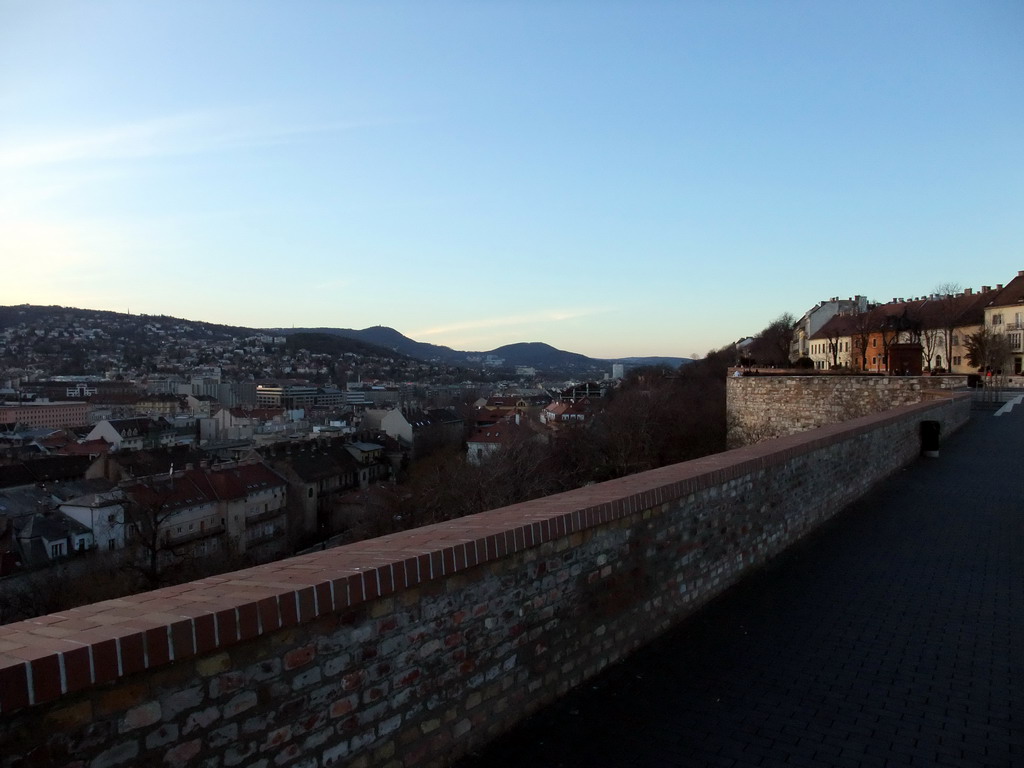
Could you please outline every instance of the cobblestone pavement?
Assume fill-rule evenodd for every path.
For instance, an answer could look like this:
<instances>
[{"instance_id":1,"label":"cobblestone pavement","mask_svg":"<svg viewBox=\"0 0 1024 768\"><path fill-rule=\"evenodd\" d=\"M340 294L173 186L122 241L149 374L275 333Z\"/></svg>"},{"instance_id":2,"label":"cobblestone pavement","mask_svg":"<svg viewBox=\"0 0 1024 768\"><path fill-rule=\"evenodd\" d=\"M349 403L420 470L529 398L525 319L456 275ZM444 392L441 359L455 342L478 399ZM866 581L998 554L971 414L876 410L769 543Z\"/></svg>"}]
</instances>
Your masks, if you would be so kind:
<instances>
[{"instance_id":1,"label":"cobblestone pavement","mask_svg":"<svg viewBox=\"0 0 1024 768\"><path fill-rule=\"evenodd\" d=\"M943 442L939 459L921 459L893 477L812 536L670 633L532 718L488 748L458 763L458 768L583 767L675 768L682 766L1024 766L1024 404L1005 415L977 412L967 426Z\"/></svg>"}]
</instances>

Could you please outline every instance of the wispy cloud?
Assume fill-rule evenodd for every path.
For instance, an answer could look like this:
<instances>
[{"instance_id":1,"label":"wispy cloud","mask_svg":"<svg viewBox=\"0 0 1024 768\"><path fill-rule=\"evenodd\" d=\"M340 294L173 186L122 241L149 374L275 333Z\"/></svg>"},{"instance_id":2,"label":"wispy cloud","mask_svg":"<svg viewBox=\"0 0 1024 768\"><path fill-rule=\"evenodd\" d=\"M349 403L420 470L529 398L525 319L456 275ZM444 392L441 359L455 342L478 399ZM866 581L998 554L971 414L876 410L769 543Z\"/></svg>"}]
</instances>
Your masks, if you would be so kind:
<instances>
[{"instance_id":1,"label":"wispy cloud","mask_svg":"<svg viewBox=\"0 0 1024 768\"><path fill-rule=\"evenodd\" d=\"M542 325L546 323L555 323L598 314L603 310L591 309L551 309L524 314L485 318L440 326L429 327L415 331L413 335L417 338L424 337L447 335L464 331L473 331L488 328L514 328L530 325Z\"/></svg>"},{"instance_id":2,"label":"wispy cloud","mask_svg":"<svg viewBox=\"0 0 1024 768\"><path fill-rule=\"evenodd\" d=\"M231 113L224 111L192 112L121 123L100 128L51 137L41 141L8 142L0 139L0 168L28 168L77 162L139 159L240 149L286 143L302 137L383 125L395 121L381 120L356 120L303 124L276 124L251 110Z\"/></svg>"}]
</instances>

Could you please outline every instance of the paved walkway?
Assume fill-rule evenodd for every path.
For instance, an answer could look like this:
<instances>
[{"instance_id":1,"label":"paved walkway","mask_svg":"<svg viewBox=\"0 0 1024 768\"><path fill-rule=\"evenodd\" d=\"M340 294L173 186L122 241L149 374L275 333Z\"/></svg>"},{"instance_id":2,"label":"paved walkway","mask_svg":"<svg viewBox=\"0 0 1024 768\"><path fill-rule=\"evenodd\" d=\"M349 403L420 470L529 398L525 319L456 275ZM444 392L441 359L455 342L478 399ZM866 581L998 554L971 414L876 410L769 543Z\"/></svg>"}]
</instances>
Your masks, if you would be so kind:
<instances>
[{"instance_id":1,"label":"paved walkway","mask_svg":"<svg viewBox=\"0 0 1024 768\"><path fill-rule=\"evenodd\" d=\"M459 763L459 768L563 768L718 766L1024 766L1024 403L1008 413L976 412L967 427L943 441L940 458L917 461L765 570L754 575L673 632L534 717L486 750Z\"/></svg>"}]
</instances>

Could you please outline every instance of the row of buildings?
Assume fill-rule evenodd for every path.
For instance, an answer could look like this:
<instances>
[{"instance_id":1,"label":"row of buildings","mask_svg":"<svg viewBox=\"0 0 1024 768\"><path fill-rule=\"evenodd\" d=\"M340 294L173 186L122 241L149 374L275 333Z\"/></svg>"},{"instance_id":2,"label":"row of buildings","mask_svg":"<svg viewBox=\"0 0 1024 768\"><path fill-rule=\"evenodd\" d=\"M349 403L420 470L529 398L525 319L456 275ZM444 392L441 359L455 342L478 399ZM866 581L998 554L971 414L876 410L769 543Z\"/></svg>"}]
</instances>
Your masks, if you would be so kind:
<instances>
[{"instance_id":1,"label":"row of buildings","mask_svg":"<svg viewBox=\"0 0 1024 768\"><path fill-rule=\"evenodd\" d=\"M1024 365L1024 273L1023 269L1008 284L912 298L895 298L883 304L871 304L862 296L845 299L833 298L812 308L796 324L790 352L791 359L810 358L816 370L848 369L854 371L889 373L950 372L964 374L975 373L985 365L972 364L968 354L971 338L983 331L1003 337L1004 360L992 364L1006 373L1020 374Z\"/></svg>"},{"instance_id":2,"label":"row of buildings","mask_svg":"<svg viewBox=\"0 0 1024 768\"><path fill-rule=\"evenodd\" d=\"M263 562L292 553L299 547L323 539L345 525L332 517L337 502L346 494L391 479L405 456L397 442L382 435L333 436L298 442L285 441L256 450L250 447L231 460L221 451L207 451L187 446L160 446L85 454L55 454L0 464L0 577L100 553L112 564L129 563L155 575L175 565L215 557L234 558L235 562Z\"/></svg>"},{"instance_id":3,"label":"row of buildings","mask_svg":"<svg viewBox=\"0 0 1024 768\"><path fill-rule=\"evenodd\" d=\"M202 444L183 440L165 417L104 420L90 428L36 429L33 441L12 447L0 464L0 576L91 556L96 552L141 564L154 574L177 563L214 557L259 562L290 554L318 541L359 539L379 528L382 522L368 519L357 498L369 489L391 483L416 456L443 446L465 446L470 463L480 463L509 443L548 438L562 428L579 425L592 417L601 390L589 388L569 393L553 402L542 393L491 396L472 405L468 422L452 410L366 409L361 415L360 432L325 431L299 439L282 438L260 443L250 431L283 414L282 409L218 409L223 429L237 429L237 440Z\"/></svg>"}]
</instances>

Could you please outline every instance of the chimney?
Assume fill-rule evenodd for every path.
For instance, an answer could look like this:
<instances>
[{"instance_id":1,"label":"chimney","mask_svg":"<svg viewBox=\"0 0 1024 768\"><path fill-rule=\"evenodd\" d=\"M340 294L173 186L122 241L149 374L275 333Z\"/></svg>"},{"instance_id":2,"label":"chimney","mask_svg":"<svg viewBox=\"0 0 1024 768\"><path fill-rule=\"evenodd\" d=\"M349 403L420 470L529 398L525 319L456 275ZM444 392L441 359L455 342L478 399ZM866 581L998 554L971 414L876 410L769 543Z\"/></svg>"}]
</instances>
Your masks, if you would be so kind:
<instances>
[{"instance_id":1,"label":"chimney","mask_svg":"<svg viewBox=\"0 0 1024 768\"><path fill-rule=\"evenodd\" d=\"M991 286L982 286L981 289L982 293L986 293L990 291L991 291Z\"/></svg>"},{"instance_id":2,"label":"chimney","mask_svg":"<svg viewBox=\"0 0 1024 768\"><path fill-rule=\"evenodd\" d=\"M973 294L973 289L971 288L966 288L963 292L965 296L972 296Z\"/></svg>"},{"instance_id":3,"label":"chimney","mask_svg":"<svg viewBox=\"0 0 1024 768\"><path fill-rule=\"evenodd\" d=\"M1017 277L1024 277L1024 270L1019 270L1018 273Z\"/></svg>"},{"instance_id":4,"label":"chimney","mask_svg":"<svg viewBox=\"0 0 1024 768\"><path fill-rule=\"evenodd\" d=\"M995 290L997 291L1002 290L1004 286L1001 284L997 284Z\"/></svg>"}]
</instances>

